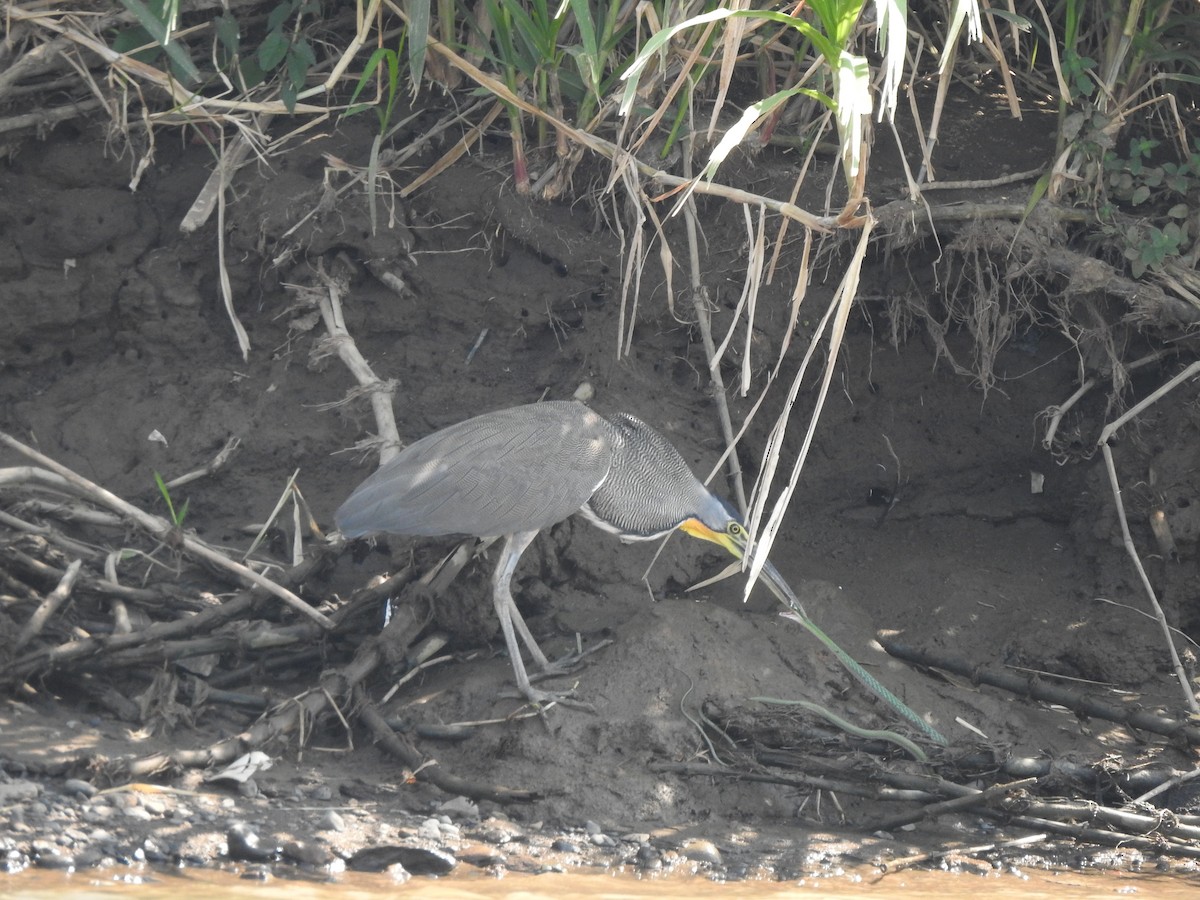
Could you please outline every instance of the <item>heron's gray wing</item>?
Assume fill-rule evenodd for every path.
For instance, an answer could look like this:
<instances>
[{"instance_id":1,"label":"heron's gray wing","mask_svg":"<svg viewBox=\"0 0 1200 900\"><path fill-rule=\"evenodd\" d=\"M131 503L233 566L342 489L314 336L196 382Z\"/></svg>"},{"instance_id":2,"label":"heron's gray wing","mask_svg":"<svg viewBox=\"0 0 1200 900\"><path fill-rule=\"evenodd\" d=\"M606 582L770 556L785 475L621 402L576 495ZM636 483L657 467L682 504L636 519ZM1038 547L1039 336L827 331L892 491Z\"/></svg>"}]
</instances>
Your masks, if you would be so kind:
<instances>
[{"instance_id":1,"label":"heron's gray wing","mask_svg":"<svg viewBox=\"0 0 1200 900\"><path fill-rule=\"evenodd\" d=\"M611 425L582 404L568 401L543 403L498 410L448 427L413 443L363 482L334 515L339 529L347 538L377 533L436 535L458 533L482 536L495 536L547 527L578 511L608 475L612 453Z\"/></svg>"}]
</instances>

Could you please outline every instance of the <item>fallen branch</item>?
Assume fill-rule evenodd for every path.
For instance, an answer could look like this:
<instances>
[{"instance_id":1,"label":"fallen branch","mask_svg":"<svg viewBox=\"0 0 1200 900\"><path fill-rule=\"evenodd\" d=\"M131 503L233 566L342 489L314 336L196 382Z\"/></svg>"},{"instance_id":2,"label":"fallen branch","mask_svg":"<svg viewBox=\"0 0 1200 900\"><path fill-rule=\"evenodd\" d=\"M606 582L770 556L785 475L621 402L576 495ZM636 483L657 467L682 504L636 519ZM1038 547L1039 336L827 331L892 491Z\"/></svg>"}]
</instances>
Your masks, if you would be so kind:
<instances>
[{"instance_id":1,"label":"fallen branch","mask_svg":"<svg viewBox=\"0 0 1200 900\"><path fill-rule=\"evenodd\" d=\"M406 738L392 729L360 685L355 690L357 712L384 750L399 760L417 780L428 782L449 794L499 802L526 801L537 799L540 795L533 791L509 788L470 781L445 771L436 759L424 758Z\"/></svg>"},{"instance_id":2,"label":"fallen branch","mask_svg":"<svg viewBox=\"0 0 1200 900\"><path fill-rule=\"evenodd\" d=\"M897 658L916 665L941 669L972 680L975 684L985 684L1037 700L1064 706L1081 716L1097 718L1164 736L1183 739L1193 745L1200 745L1200 727L1144 710L1116 706L1090 697L1070 688L1009 672L1000 672L976 665L962 658L906 644L887 634L881 633L876 636L886 652Z\"/></svg>"},{"instance_id":3,"label":"fallen branch","mask_svg":"<svg viewBox=\"0 0 1200 900\"><path fill-rule=\"evenodd\" d=\"M296 611L318 623L327 630L333 629L333 622L293 593L249 568L233 560L195 537L182 533L174 524L140 509L54 460L18 441L6 433L0 431L0 442L33 460L55 477L42 478L41 470L30 468L29 475L61 488L64 481L72 488L98 504L121 513L158 540L186 551L192 555L233 573L241 580L259 587L282 600Z\"/></svg>"},{"instance_id":4,"label":"fallen branch","mask_svg":"<svg viewBox=\"0 0 1200 900\"><path fill-rule=\"evenodd\" d=\"M42 601L18 633L12 646L20 647L25 645L42 630L49 619L70 595L82 566L82 560L76 559L70 564L56 588Z\"/></svg>"},{"instance_id":5,"label":"fallen branch","mask_svg":"<svg viewBox=\"0 0 1200 900\"><path fill-rule=\"evenodd\" d=\"M428 604L409 602L397 606L392 619L379 635L364 642L347 666L322 673L318 686L283 704L246 731L202 749L161 753L135 760L119 762L113 777L123 781L134 780L175 767L204 767L230 762L251 750L260 748L269 742L298 732L305 723L327 711L336 699L346 700L360 683L372 674L381 663L403 653L424 627L429 617Z\"/></svg>"}]
</instances>

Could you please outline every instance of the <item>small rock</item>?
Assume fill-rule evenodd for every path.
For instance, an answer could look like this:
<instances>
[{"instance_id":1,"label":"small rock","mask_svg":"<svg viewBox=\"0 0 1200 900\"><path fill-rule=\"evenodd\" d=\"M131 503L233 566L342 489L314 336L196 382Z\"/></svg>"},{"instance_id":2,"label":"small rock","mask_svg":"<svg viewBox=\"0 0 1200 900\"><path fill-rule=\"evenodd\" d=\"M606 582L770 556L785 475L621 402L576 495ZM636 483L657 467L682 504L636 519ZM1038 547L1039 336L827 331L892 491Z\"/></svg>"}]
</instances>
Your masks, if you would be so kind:
<instances>
[{"instance_id":1,"label":"small rock","mask_svg":"<svg viewBox=\"0 0 1200 900\"><path fill-rule=\"evenodd\" d=\"M23 871L27 869L31 863L30 857L16 849L8 849L0 859L0 873L9 874L15 874Z\"/></svg>"},{"instance_id":2,"label":"small rock","mask_svg":"<svg viewBox=\"0 0 1200 900\"><path fill-rule=\"evenodd\" d=\"M318 823L318 830L340 832L345 829L345 822L342 816L337 812L333 810L327 810L321 817Z\"/></svg>"},{"instance_id":3,"label":"small rock","mask_svg":"<svg viewBox=\"0 0 1200 900\"><path fill-rule=\"evenodd\" d=\"M246 823L237 823L228 830L227 835L228 854L230 859L251 862L265 862L273 860L278 857L278 850L273 846L269 846L260 840L258 833Z\"/></svg>"},{"instance_id":4,"label":"small rock","mask_svg":"<svg viewBox=\"0 0 1200 900\"><path fill-rule=\"evenodd\" d=\"M580 847L576 844L564 838L560 838L553 841L550 848L556 852L567 853L580 853Z\"/></svg>"},{"instance_id":5,"label":"small rock","mask_svg":"<svg viewBox=\"0 0 1200 900\"><path fill-rule=\"evenodd\" d=\"M113 861L100 848L92 847L83 850L75 854L75 863L77 868L96 868L107 865L111 865Z\"/></svg>"},{"instance_id":6,"label":"small rock","mask_svg":"<svg viewBox=\"0 0 1200 900\"><path fill-rule=\"evenodd\" d=\"M599 824L593 821L589 820L585 822L584 829L587 834L592 835L601 833L603 830Z\"/></svg>"},{"instance_id":7,"label":"small rock","mask_svg":"<svg viewBox=\"0 0 1200 900\"><path fill-rule=\"evenodd\" d=\"M404 884L411 880L412 876L400 863L396 863L387 867L384 871L392 880L395 884Z\"/></svg>"},{"instance_id":8,"label":"small rock","mask_svg":"<svg viewBox=\"0 0 1200 900\"><path fill-rule=\"evenodd\" d=\"M150 821L154 818L149 811L142 807L132 807L124 810L124 816L129 819L136 821Z\"/></svg>"},{"instance_id":9,"label":"small rock","mask_svg":"<svg viewBox=\"0 0 1200 900\"><path fill-rule=\"evenodd\" d=\"M240 876L243 880L250 880L262 883L266 883L273 880L273 874L268 866L256 865L247 868Z\"/></svg>"},{"instance_id":10,"label":"small rock","mask_svg":"<svg viewBox=\"0 0 1200 900\"><path fill-rule=\"evenodd\" d=\"M617 841L610 836L602 833L590 834L590 839L593 845L603 847L613 847L617 846Z\"/></svg>"},{"instance_id":11,"label":"small rock","mask_svg":"<svg viewBox=\"0 0 1200 900\"><path fill-rule=\"evenodd\" d=\"M314 843L301 841L289 841L282 846L281 851L284 858L300 864L316 867L325 867L334 860L334 854L327 848Z\"/></svg>"},{"instance_id":12,"label":"small rock","mask_svg":"<svg viewBox=\"0 0 1200 900\"><path fill-rule=\"evenodd\" d=\"M452 816L456 815L476 822L480 817L480 810L478 805L465 797L457 796L443 803L438 807L441 812Z\"/></svg>"},{"instance_id":13,"label":"small rock","mask_svg":"<svg viewBox=\"0 0 1200 900\"><path fill-rule=\"evenodd\" d=\"M332 789L327 784L320 784L313 788L310 793L311 799L322 802L331 800L333 795Z\"/></svg>"},{"instance_id":14,"label":"small rock","mask_svg":"<svg viewBox=\"0 0 1200 900\"><path fill-rule=\"evenodd\" d=\"M355 854L347 863L349 868L356 871L370 871L377 872L386 871L397 864L411 874L440 876L447 874L457 866L457 859L451 854L438 850L400 846L380 846L365 849Z\"/></svg>"},{"instance_id":15,"label":"small rock","mask_svg":"<svg viewBox=\"0 0 1200 900\"><path fill-rule=\"evenodd\" d=\"M63 788L64 792L69 795L79 795L88 798L93 797L97 792L96 787L89 782L79 779L67 779L64 783Z\"/></svg>"},{"instance_id":16,"label":"small rock","mask_svg":"<svg viewBox=\"0 0 1200 900\"><path fill-rule=\"evenodd\" d=\"M170 861L174 855L170 846L152 837L146 837L135 853L143 860L153 863L162 863Z\"/></svg>"},{"instance_id":17,"label":"small rock","mask_svg":"<svg viewBox=\"0 0 1200 900\"><path fill-rule=\"evenodd\" d=\"M441 834L440 823L435 819L431 818L423 821L418 828L417 832L417 836L425 840L440 840Z\"/></svg>"},{"instance_id":18,"label":"small rock","mask_svg":"<svg viewBox=\"0 0 1200 900\"><path fill-rule=\"evenodd\" d=\"M26 800L33 800L42 789L33 781L18 781L7 781L0 783L0 805L6 805L12 803L22 803Z\"/></svg>"},{"instance_id":19,"label":"small rock","mask_svg":"<svg viewBox=\"0 0 1200 900\"><path fill-rule=\"evenodd\" d=\"M663 864L661 853L648 842L644 842L639 847L636 856L636 863L640 868L653 870L661 868Z\"/></svg>"},{"instance_id":20,"label":"small rock","mask_svg":"<svg viewBox=\"0 0 1200 900\"><path fill-rule=\"evenodd\" d=\"M722 863L721 854L714 844L706 840L697 839L687 841L680 850L686 859L719 867Z\"/></svg>"},{"instance_id":21,"label":"small rock","mask_svg":"<svg viewBox=\"0 0 1200 900\"><path fill-rule=\"evenodd\" d=\"M43 868L58 870L73 870L76 865L73 855L61 852L56 848L51 848L44 852L37 852L34 859L36 865Z\"/></svg>"},{"instance_id":22,"label":"small rock","mask_svg":"<svg viewBox=\"0 0 1200 900\"><path fill-rule=\"evenodd\" d=\"M167 808L166 804L162 799L156 798L148 798L143 801L142 806L147 812L154 816L161 816L165 814Z\"/></svg>"}]
</instances>

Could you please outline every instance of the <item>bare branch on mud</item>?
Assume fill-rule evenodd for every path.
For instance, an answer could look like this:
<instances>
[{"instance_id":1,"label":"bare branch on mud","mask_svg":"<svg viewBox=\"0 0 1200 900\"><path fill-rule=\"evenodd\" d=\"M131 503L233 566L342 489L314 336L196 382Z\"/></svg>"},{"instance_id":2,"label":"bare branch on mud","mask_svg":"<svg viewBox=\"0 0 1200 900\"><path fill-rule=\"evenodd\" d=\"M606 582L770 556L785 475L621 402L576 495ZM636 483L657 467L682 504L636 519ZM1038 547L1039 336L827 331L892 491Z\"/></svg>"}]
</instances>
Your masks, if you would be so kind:
<instances>
[{"instance_id":1,"label":"bare branch on mud","mask_svg":"<svg viewBox=\"0 0 1200 900\"><path fill-rule=\"evenodd\" d=\"M142 510L48 457L16 440L6 433L0 432L0 442L44 466L51 478L43 478L41 470L31 468L30 473L38 479L61 487L63 480L74 490L101 506L114 510L127 517L148 533L165 543L176 545L196 557L235 574L240 579L258 586L282 600L296 611L318 623L327 630L333 628L333 622L290 591L196 538L181 532L172 523Z\"/></svg>"},{"instance_id":2,"label":"bare branch on mud","mask_svg":"<svg viewBox=\"0 0 1200 900\"><path fill-rule=\"evenodd\" d=\"M371 730L377 742L389 753L399 759L417 780L425 781L450 794L464 796L474 799L485 799L501 802L535 800L539 795L535 792L473 782L447 772L440 767L436 759L424 759L404 736L393 730L360 686L355 691L358 714Z\"/></svg>"},{"instance_id":3,"label":"bare branch on mud","mask_svg":"<svg viewBox=\"0 0 1200 900\"><path fill-rule=\"evenodd\" d=\"M1137 572L1163 634L1176 676L1179 682L1187 704L1194 717L1200 714L1200 705L1197 701L1189 676L1180 659L1168 621L1142 563L1130 531L1121 494L1121 488L1110 446L1110 440L1120 428L1184 382L1200 374L1200 361L1189 366L1104 428L1097 442L1103 455L1125 548Z\"/></svg>"},{"instance_id":4,"label":"bare branch on mud","mask_svg":"<svg viewBox=\"0 0 1200 900\"><path fill-rule=\"evenodd\" d=\"M173 489L214 474L226 465L241 444L240 437L230 437L210 462L202 468L177 477L165 482L167 488Z\"/></svg>"},{"instance_id":5,"label":"bare branch on mud","mask_svg":"<svg viewBox=\"0 0 1200 900\"><path fill-rule=\"evenodd\" d=\"M342 309L341 297L347 292L343 281L326 273L322 267L317 273L325 289L317 292L316 301L329 336L328 341L335 349L339 357L362 386L368 389L375 418L379 443L380 464L385 463L398 453L402 445L396 426L392 404L395 391L395 382L384 382L376 376L346 327Z\"/></svg>"},{"instance_id":6,"label":"bare branch on mud","mask_svg":"<svg viewBox=\"0 0 1200 900\"><path fill-rule=\"evenodd\" d=\"M56 588L42 601L18 633L14 642L16 646L23 646L43 629L49 619L70 595L82 566L82 560L76 559L70 564Z\"/></svg>"},{"instance_id":7,"label":"bare branch on mud","mask_svg":"<svg viewBox=\"0 0 1200 900\"><path fill-rule=\"evenodd\" d=\"M425 625L429 615L426 603L408 602L397 607L392 619L381 633L360 645L353 659L344 667L322 673L318 686L284 703L244 732L200 750L163 753L119 763L113 777L135 779L175 767L201 767L230 762L250 750L260 748L271 741L298 733L305 723L325 712L338 700L344 702L358 686L386 660L401 655Z\"/></svg>"},{"instance_id":8,"label":"bare branch on mud","mask_svg":"<svg viewBox=\"0 0 1200 900\"><path fill-rule=\"evenodd\" d=\"M1037 778L1026 778L1016 781L997 784L985 789L926 805L915 811L888 819L874 826L877 830L890 831L927 819L935 818L943 814L960 812L989 805L998 799L1002 800L1014 791L1036 785Z\"/></svg>"},{"instance_id":9,"label":"bare branch on mud","mask_svg":"<svg viewBox=\"0 0 1200 900\"><path fill-rule=\"evenodd\" d=\"M876 638L890 655L916 665L937 668L971 679L974 683L985 684L1036 700L1061 705L1082 716L1098 718L1167 737L1179 737L1194 745L1200 744L1200 727L1141 709L1113 705L1088 696L1074 689L1009 672L1001 672L978 666L967 660L932 650L916 647L902 642L887 634L879 633Z\"/></svg>"}]
</instances>

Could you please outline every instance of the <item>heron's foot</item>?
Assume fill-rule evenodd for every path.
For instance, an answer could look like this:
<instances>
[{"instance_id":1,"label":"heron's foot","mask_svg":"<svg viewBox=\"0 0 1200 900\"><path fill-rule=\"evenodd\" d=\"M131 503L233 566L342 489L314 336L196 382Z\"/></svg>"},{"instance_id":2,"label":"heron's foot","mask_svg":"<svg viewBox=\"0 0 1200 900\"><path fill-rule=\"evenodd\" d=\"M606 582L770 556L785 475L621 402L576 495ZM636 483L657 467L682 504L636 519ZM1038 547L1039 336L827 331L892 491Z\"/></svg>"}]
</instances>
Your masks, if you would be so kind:
<instances>
[{"instance_id":1,"label":"heron's foot","mask_svg":"<svg viewBox=\"0 0 1200 900\"><path fill-rule=\"evenodd\" d=\"M576 699L574 689L562 692L544 691L530 686L518 688L519 693L506 693L505 696L521 696L530 704L541 709L553 705L559 705L592 713L596 713L596 709L592 704Z\"/></svg>"},{"instance_id":2,"label":"heron's foot","mask_svg":"<svg viewBox=\"0 0 1200 900\"><path fill-rule=\"evenodd\" d=\"M604 639L586 649L581 649L552 661L547 660L541 667L541 671L533 676L533 680L544 678L561 676L571 674L590 655L612 644L613 639Z\"/></svg>"}]
</instances>

